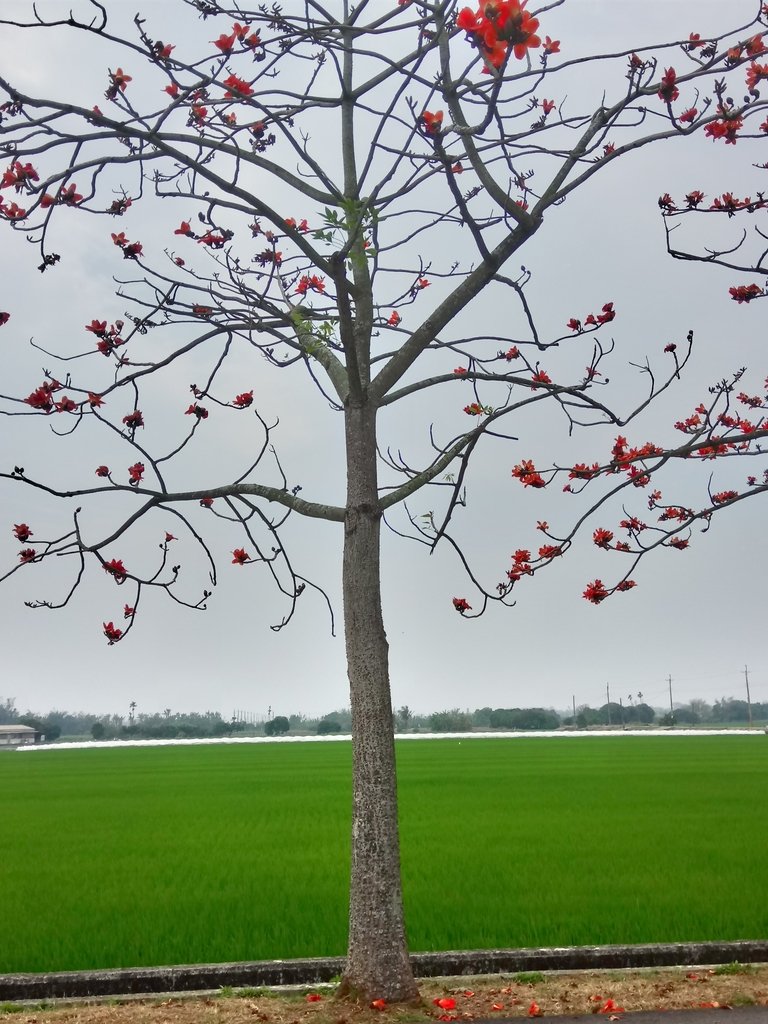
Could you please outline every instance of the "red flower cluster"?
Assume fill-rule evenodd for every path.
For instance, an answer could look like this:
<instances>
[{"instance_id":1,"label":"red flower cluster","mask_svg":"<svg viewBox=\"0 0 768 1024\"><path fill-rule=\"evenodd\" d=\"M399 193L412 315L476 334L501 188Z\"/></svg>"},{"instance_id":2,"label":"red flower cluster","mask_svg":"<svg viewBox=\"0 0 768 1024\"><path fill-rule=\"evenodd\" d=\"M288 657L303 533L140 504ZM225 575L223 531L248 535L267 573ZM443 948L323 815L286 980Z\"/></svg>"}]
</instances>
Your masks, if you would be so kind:
<instances>
[{"instance_id":1,"label":"red flower cluster","mask_svg":"<svg viewBox=\"0 0 768 1024\"><path fill-rule=\"evenodd\" d=\"M27 563L31 562L35 559L36 555L36 550L31 548L23 550L19 552L19 558L21 563Z\"/></svg>"},{"instance_id":2,"label":"red flower cluster","mask_svg":"<svg viewBox=\"0 0 768 1024\"><path fill-rule=\"evenodd\" d=\"M305 295L310 289L320 294L324 293L325 287L325 279L314 274L310 276L305 274L301 276L295 290L296 294Z\"/></svg>"},{"instance_id":3,"label":"red flower cluster","mask_svg":"<svg viewBox=\"0 0 768 1024\"><path fill-rule=\"evenodd\" d=\"M48 413L53 411L54 406L52 395L61 388L61 384L55 380L50 381L45 381L26 398L24 402L33 408Z\"/></svg>"},{"instance_id":4,"label":"red flower cluster","mask_svg":"<svg viewBox=\"0 0 768 1024\"><path fill-rule=\"evenodd\" d=\"M722 119L706 125L704 129L704 133L713 140L724 139L727 144L735 144L738 137L738 133L743 126L743 120L739 117L727 117L723 111Z\"/></svg>"},{"instance_id":5,"label":"red flower cluster","mask_svg":"<svg viewBox=\"0 0 768 1024\"><path fill-rule=\"evenodd\" d=\"M33 532L27 524L23 523L14 525L13 533L17 540L23 543L27 542L32 535L33 537Z\"/></svg>"},{"instance_id":6,"label":"red flower cluster","mask_svg":"<svg viewBox=\"0 0 768 1024\"><path fill-rule=\"evenodd\" d=\"M253 389L249 392L242 393L236 396L232 403L233 406L243 409L249 407L253 401Z\"/></svg>"},{"instance_id":7,"label":"red flower cluster","mask_svg":"<svg viewBox=\"0 0 768 1024\"><path fill-rule=\"evenodd\" d=\"M478 402L473 402L466 406L465 406L463 411L468 415L474 416L489 415L493 414L493 408L482 404Z\"/></svg>"},{"instance_id":8,"label":"red flower cluster","mask_svg":"<svg viewBox=\"0 0 768 1024\"><path fill-rule=\"evenodd\" d=\"M739 303L747 303L757 298L764 296L765 292L755 283L745 286L737 286L729 288L729 293L732 299Z\"/></svg>"},{"instance_id":9,"label":"red flower cluster","mask_svg":"<svg viewBox=\"0 0 768 1024\"><path fill-rule=\"evenodd\" d=\"M129 475L129 482L131 486L137 486L142 480L145 469L144 463L138 462L137 463L129 467L128 471Z\"/></svg>"},{"instance_id":10,"label":"red flower cluster","mask_svg":"<svg viewBox=\"0 0 768 1024\"><path fill-rule=\"evenodd\" d=\"M246 98L252 96L254 91L251 85L246 81L231 73L228 78L224 80L223 84L226 88L225 97L230 98Z\"/></svg>"},{"instance_id":11,"label":"red flower cluster","mask_svg":"<svg viewBox=\"0 0 768 1024\"><path fill-rule=\"evenodd\" d=\"M515 466L512 471L513 478L520 480L525 487L542 488L546 486L545 480L536 469L532 460L523 460L523 462Z\"/></svg>"},{"instance_id":12,"label":"red flower cluster","mask_svg":"<svg viewBox=\"0 0 768 1024\"><path fill-rule=\"evenodd\" d=\"M541 38L536 34L540 22L525 9L528 0L483 0L475 12L467 6L460 11L456 21L457 27L466 31L489 65L497 69L506 61L510 47L516 59L525 59L529 49L535 49L541 46ZM547 53L557 52L560 43L548 39Z\"/></svg>"},{"instance_id":13,"label":"red flower cluster","mask_svg":"<svg viewBox=\"0 0 768 1024\"><path fill-rule=\"evenodd\" d=\"M434 113L425 110L420 117L420 123L426 135L437 135L441 131L444 114L442 110Z\"/></svg>"},{"instance_id":14,"label":"red flower cluster","mask_svg":"<svg viewBox=\"0 0 768 1024\"><path fill-rule=\"evenodd\" d=\"M117 627L115 627L113 621L103 623L103 631L106 638L108 639L109 645L112 645L120 640L123 635L123 631Z\"/></svg>"},{"instance_id":15,"label":"red flower cluster","mask_svg":"<svg viewBox=\"0 0 768 1024\"><path fill-rule=\"evenodd\" d=\"M727 490L712 495L712 503L717 505L726 503L738 497L738 491L734 490Z\"/></svg>"},{"instance_id":16,"label":"red flower cluster","mask_svg":"<svg viewBox=\"0 0 768 1024\"><path fill-rule=\"evenodd\" d=\"M602 528L597 528L593 534L593 541L595 545L604 549L608 550L614 535L612 531Z\"/></svg>"},{"instance_id":17,"label":"red flower cluster","mask_svg":"<svg viewBox=\"0 0 768 1024\"><path fill-rule=\"evenodd\" d=\"M40 200L40 206L43 208L48 208L56 204L74 206L78 205L83 199L83 195L77 193L76 185L73 183L66 187L62 186L56 196L45 193Z\"/></svg>"},{"instance_id":18,"label":"red flower cluster","mask_svg":"<svg viewBox=\"0 0 768 1024\"><path fill-rule=\"evenodd\" d=\"M138 409L123 417L122 421L129 429L133 431L140 427L144 427L143 413Z\"/></svg>"},{"instance_id":19,"label":"red flower cluster","mask_svg":"<svg viewBox=\"0 0 768 1024\"><path fill-rule=\"evenodd\" d=\"M400 315L397 311L392 311L386 323L390 326L398 326L402 319Z\"/></svg>"},{"instance_id":20,"label":"red flower cluster","mask_svg":"<svg viewBox=\"0 0 768 1024\"><path fill-rule=\"evenodd\" d=\"M103 563L103 567L106 572L113 576L118 584L122 584L127 579L127 571L122 561L118 559L112 559L111 561Z\"/></svg>"},{"instance_id":21,"label":"red flower cluster","mask_svg":"<svg viewBox=\"0 0 768 1024\"><path fill-rule=\"evenodd\" d=\"M558 545L542 545L538 551L539 557L543 559L551 559L562 554L562 548Z\"/></svg>"},{"instance_id":22,"label":"red flower cluster","mask_svg":"<svg viewBox=\"0 0 768 1024\"><path fill-rule=\"evenodd\" d=\"M2 197L0 197L0 214L10 221L15 221L23 219L26 215L26 210L18 206L16 202L13 202L8 206L3 203Z\"/></svg>"},{"instance_id":23,"label":"red flower cluster","mask_svg":"<svg viewBox=\"0 0 768 1024\"><path fill-rule=\"evenodd\" d=\"M27 191L31 191L31 183L39 180L39 175L30 162L22 165L20 161L16 161L11 164L9 169L5 172L0 180L0 189L4 189L12 186L16 192Z\"/></svg>"},{"instance_id":24,"label":"red flower cluster","mask_svg":"<svg viewBox=\"0 0 768 1024\"><path fill-rule=\"evenodd\" d=\"M596 328L610 322L615 318L614 303L608 302L602 306L602 312L596 315L591 313L587 316L583 322L576 318L571 318L566 325L569 330L579 333L581 333L588 327L592 327Z\"/></svg>"},{"instance_id":25,"label":"red flower cluster","mask_svg":"<svg viewBox=\"0 0 768 1024\"><path fill-rule=\"evenodd\" d=\"M608 591L600 579L597 579L589 584L583 593L583 597L592 603L597 604L601 603L608 595Z\"/></svg>"},{"instance_id":26,"label":"red flower cluster","mask_svg":"<svg viewBox=\"0 0 768 1024\"><path fill-rule=\"evenodd\" d=\"M194 402L188 408L185 413L185 415L194 415L197 419L199 421L207 418L209 414L208 410Z\"/></svg>"},{"instance_id":27,"label":"red flower cluster","mask_svg":"<svg viewBox=\"0 0 768 1024\"><path fill-rule=\"evenodd\" d=\"M225 55L231 54L234 49L236 40L246 49L254 49L261 45L261 41L258 32L249 32L249 26L240 24L236 22L233 25L233 30L231 34L222 33L217 40L211 42Z\"/></svg>"},{"instance_id":28,"label":"red flower cluster","mask_svg":"<svg viewBox=\"0 0 768 1024\"><path fill-rule=\"evenodd\" d=\"M761 80L768 79L768 64L759 64L754 62L748 67L746 79L748 89L752 90L756 89L757 85Z\"/></svg>"},{"instance_id":29,"label":"red flower cluster","mask_svg":"<svg viewBox=\"0 0 768 1024\"><path fill-rule=\"evenodd\" d=\"M469 604L465 598L461 598L453 597L453 605L455 609L462 615L468 611L473 607Z\"/></svg>"},{"instance_id":30,"label":"red flower cluster","mask_svg":"<svg viewBox=\"0 0 768 1024\"><path fill-rule=\"evenodd\" d=\"M125 92L128 82L132 81L132 77L126 74L122 68L118 67L115 72L109 71L110 84L105 93L106 99L114 100L117 96L119 92Z\"/></svg>"},{"instance_id":31,"label":"red flower cluster","mask_svg":"<svg viewBox=\"0 0 768 1024\"><path fill-rule=\"evenodd\" d=\"M531 554L529 550L525 549L517 549L512 557L513 561L512 568L507 572L507 576L511 583L515 583L524 575L532 575L533 571L530 564Z\"/></svg>"},{"instance_id":32,"label":"red flower cluster","mask_svg":"<svg viewBox=\"0 0 768 1024\"><path fill-rule=\"evenodd\" d=\"M126 237L123 231L118 233L111 233L113 243L122 250L124 258L129 259L137 259L143 253L143 245L139 242L135 242L131 243Z\"/></svg>"},{"instance_id":33,"label":"red flower cluster","mask_svg":"<svg viewBox=\"0 0 768 1024\"><path fill-rule=\"evenodd\" d=\"M670 67L666 71L661 81L657 96L664 102L670 103L676 100L679 96L679 91L676 86L677 75L674 68Z\"/></svg>"}]
</instances>

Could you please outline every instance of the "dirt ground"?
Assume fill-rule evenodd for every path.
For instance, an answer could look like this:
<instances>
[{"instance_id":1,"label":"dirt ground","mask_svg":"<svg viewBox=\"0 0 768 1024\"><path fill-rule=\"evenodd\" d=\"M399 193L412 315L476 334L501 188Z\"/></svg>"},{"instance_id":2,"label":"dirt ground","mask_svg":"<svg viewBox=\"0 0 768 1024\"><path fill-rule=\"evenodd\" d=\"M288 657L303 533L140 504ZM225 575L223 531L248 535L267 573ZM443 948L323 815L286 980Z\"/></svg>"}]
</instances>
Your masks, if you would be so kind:
<instances>
[{"instance_id":1,"label":"dirt ground","mask_svg":"<svg viewBox=\"0 0 768 1024\"><path fill-rule=\"evenodd\" d=\"M288 991L260 989L222 990L216 994L50 1004L0 1004L0 1013L16 1024L227 1024L374 1024L420 1024L431 1020L459 1022L480 1019L595 1014L597 1019L620 1020L625 1012L753 1005L768 1006L768 965L731 965L709 968L539 974L535 972L510 976L424 980L421 984L422 1006L369 1006L335 999L332 985Z\"/></svg>"}]
</instances>

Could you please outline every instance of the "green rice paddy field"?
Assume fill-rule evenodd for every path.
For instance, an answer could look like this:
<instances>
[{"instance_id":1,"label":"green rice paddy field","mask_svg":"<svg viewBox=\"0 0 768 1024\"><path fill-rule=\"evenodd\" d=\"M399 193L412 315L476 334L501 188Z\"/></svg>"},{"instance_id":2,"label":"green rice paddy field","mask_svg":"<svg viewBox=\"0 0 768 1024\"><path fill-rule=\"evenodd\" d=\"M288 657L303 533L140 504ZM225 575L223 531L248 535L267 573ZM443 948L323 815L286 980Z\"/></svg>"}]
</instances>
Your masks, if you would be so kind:
<instances>
[{"instance_id":1,"label":"green rice paddy field","mask_svg":"<svg viewBox=\"0 0 768 1024\"><path fill-rule=\"evenodd\" d=\"M345 948L351 753L348 742L67 750L0 755L0 973L343 954ZM722 737L438 740L398 743L406 914L412 950L631 942L766 938L768 934L768 737Z\"/></svg>"}]
</instances>

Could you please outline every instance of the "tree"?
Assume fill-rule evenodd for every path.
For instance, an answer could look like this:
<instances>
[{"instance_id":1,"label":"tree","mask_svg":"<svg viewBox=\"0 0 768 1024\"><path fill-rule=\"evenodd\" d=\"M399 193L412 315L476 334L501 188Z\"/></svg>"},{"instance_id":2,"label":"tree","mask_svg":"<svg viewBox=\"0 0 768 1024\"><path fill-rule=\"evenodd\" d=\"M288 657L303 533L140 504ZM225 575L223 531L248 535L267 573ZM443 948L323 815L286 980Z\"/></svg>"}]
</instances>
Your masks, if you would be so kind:
<instances>
[{"instance_id":1,"label":"tree","mask_svg":"<svg viewBox=\"0 0 768 1024\"><path fill-rule=\"evenodd\" d=\"M328 735L341 733L342 729L340 724L337 720L326 717L319 722L316 730L318 735Z\"/></svg>"},{"instance_id":2,"label":"tree","mask_svg":"<svg viewBox=\"0 0 768 1024\"><path fill-rule=\"evenodd\" d=\"M701 140L751 158L748 139L763 135L766 5L750 4L751 17L702 36L693 32L653 47L578 55L554 37L561 0L535 14L516 0L463 9L453 0L342 3L331 14L316 3L247 9L214 0L178 0L169 43L147 17L127 26L95 0L80 0L66 18L43 27L36 12L0 18L21 33L43 31L79 41L91 90L100 76L105 98L70 96L67 73L53 69L47 98L3 77L1 141L9 155L0 216L37 247L42 293L52 273L67 273L68 246L87 213L116 219L103 234L103 257L121 260L120 301L130 312L84 311L89 349L63 352L53 338L37 344L49 364L32 390L0 396L5 415L47 420L58 435L83 439L81 460L22 459L0 479L43 501L60 500L68 525L41 539L26 521L12 527L22 550L6 577L54 562L74 567L63 596L32 601L34 608L66 606L93 569L126 590L123 618L107 610L102 629L109 645L126 641L153 591L191 609L205 609L216 583L216 556L228 527L233 565L264 568L287 603L275 629L291 621L305 592L325 593L297 569L283 539L296 517L325 520L343 527L342 591L353 732L353 825L349 947L344 988L391 1001L415 997L402 911L392 712L380 582L381 522L432 549L454 549L477 597L453 596L456 614L471 619L496 602L509 605L532 576L563 557L601 509L618 520L593 530L594 545L626 559L614 583L588 582L583 596L595 605L634 588L637 564L658 547L682 551L719 511L767 490L768 479L751 476L745 489L707 483L696 501L678 492L681 465L759 454L765 400L737 369L677 422L683 440L630 443L624 433L676 384L691 358L694 334L660 342L639 368L643 391L612 393L606 372L615 343L606 336L618 310L594 289L581 310L536 313L526 291L532 273L516 261L564 204L649 146ZM577 508L568 527L556 530L541 519L538 552L521 545L487 583L465 554L458 512L465 510L470 463L478 452L529 427L531 449L548 410L572 433L591 427L582 454L551 463L515 448L510 473L523 494L551 490L561 481ZM257 355L266 371L304 372L343 424L346 494L331 505L288 478L275 448L277 424L260 414L250 359ZM747 228L740 242L707 242L695 225L753 216L767 201L727 191L710 204L693 182L687 195L658 199L671 256L732 270L731 298L741 307L763 297L763 258L749 256ZM431 426L427 448L409 454L380 436L393 409L421 408ZM200 439L231 422L237 444L216 444L220 477L213 486L197 472ZM184 430L169 405L194 378ZM200 552L205 582L187 580L192 548ZM0 323L24 321L19 308L0 313ZM438 415L432 398L439 390L452 397ZM175 231L165 219L169 205L182 213ZM653 518L647 523L636 507L638 494ZM671 496L655 486L668 470ZM104 452L93 472L92 446Z\"/></svg>"},{"instance_id":3,"label":"tree","mask_svg":"<svg viewBox=\"0 0 768 1024\"><path fill-rule=\"evenodd\" d=\"M413 716L411 709L408 705L404 705L399 708L395 714L395 729L402 732L407 732L411 724Z\"/></svg>"},{"instance_id":4,"label":"tree","mask_svg":"<svg viewBox=\"0 0 768 1024\"><path fill-rule=\"evenodd\" d=\"M289 720L284 716L276 716L265 723L264 731L267 736L277 736L287 734L290 728Z\"/></svg>"}]
</instances>

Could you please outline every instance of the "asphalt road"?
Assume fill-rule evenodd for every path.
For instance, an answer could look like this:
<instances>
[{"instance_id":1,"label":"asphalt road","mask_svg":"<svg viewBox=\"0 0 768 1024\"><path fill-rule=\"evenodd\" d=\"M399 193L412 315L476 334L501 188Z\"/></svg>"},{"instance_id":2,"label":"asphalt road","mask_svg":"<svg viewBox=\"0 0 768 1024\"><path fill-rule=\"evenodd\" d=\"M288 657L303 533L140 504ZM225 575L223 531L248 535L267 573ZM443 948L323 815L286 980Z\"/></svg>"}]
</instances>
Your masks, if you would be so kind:
<instances>
[{"instance_id":1,"label":"asphalt road","mask_svg":"<svg viewBox=\"0 0 768 1024\"><path fill-rule=\"evenodd\" d=\"M628 1024L768 1024L768 1006L748 1006L729 1009L695 1009L656 1011L628 1012L616 1015L616 1019ZM591 1015L563 1016L551 1018L552 1024L585 1024L589 1022L595 1024L595 1020L610 1020L611 1017L599 1017ZM519 1024L519 1020L506 1022L504 1024ZM500 1024L497 1020L492 1024Z\"/></svg>"}]
</instances>

